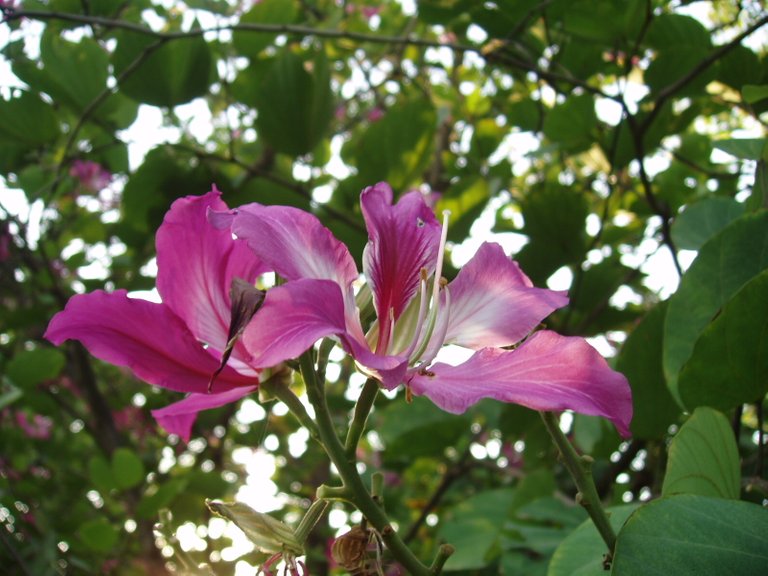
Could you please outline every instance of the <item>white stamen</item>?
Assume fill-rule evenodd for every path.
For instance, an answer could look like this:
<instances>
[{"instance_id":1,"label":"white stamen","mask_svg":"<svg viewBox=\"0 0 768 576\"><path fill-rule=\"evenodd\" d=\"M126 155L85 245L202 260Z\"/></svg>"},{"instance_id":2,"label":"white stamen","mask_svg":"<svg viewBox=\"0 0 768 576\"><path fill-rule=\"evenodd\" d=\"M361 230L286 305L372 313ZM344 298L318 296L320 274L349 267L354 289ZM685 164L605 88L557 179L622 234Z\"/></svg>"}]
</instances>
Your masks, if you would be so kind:
<instances>
[{"instance_id":1,"label":"white stamen","mask_svg":"<svg viewBox=\"0 0 768 576\"><path fill-rule=\"evenodd\" d=\"M420 274L421 274L420 287L420 301L416 324L411 343L404 353L409 359L418 343L419 337L423 326L426 315L427 307L428 290L427 285L427 273L426 269L422 268Z\"/></svg>"},{"instance_id":2,"label":"white stamen","mask_svg":"<svg viewBox=\"0 0 768 576\"><path fill-rule=\"evenodd\" d=\"M442 270L445 248L447 241L447 233L450 210L442 210L443 222L441 234L441 237L433 282L432 306L438 306L439 302L438 298L439 286Z\"/></svg>"},{"instance_id":3,"label":"white stamen","mask_svg":"<svg viewBox=\"0 0 768 576\"><path fill-rule=\"evenodd\" d=\"M440 349L441 349L446 337L450 318L450 306L451 302L450 295L450 291L447 285L444 288L445 300L444 307L443 307L445 319L441 327L440 331L436 336L435 340L436 344L429 355L423 358L418 367L418 369L425 368L433 361Z\"/></svg>"}]
</instances>

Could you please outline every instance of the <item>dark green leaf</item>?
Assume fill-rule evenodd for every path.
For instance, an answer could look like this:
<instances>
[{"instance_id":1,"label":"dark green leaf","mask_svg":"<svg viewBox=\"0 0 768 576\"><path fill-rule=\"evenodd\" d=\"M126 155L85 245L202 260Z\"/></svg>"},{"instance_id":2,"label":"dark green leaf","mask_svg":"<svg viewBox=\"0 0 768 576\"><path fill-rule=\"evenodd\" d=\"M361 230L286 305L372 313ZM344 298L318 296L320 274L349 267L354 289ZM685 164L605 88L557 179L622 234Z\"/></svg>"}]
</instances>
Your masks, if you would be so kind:
<instances>
[{"instance_id":1,"label":"dark green leaf","mask_svg":"<svg viewBox=\"0 0 768 576\"><path fill-rule=\"evenodd\" d=\"M162 44L149 37L130 32L121 32L117 34L118 44L113 56L116 76L132 70L121 85L123 93L139 102L160 106L171 107L188 102L193 99L206 93L213 75L212 58L209 46L201 36L176 40Z\"/></svg>"},{"instance_id":2,"label":"dark green leaf","mask_svg":"<svg viewBox=\"0 0 768 576\"><path fill-rule=\"evenodd\" d=\"M723 197L712 197L689 205L675 220L672 227L672 238L677 248L682 249L698 250L708 240L744 212L744 205L731 198Z\"/></svg>"},{"instance_id":3,"label":"dark green leaf","mask_svg":"<svg viewBox=\"0 0 768 576\"><path fill-rule=\"evenodd\" d=\"M586 150L591 146L594 139L593 134L597 121L594 105L594 101L591 95L570 96L564 103L556 106L545 115L543 130L546 137L569 151L573 152Z\"/></svg>"},{"instance_id":4,"label":"dark green leaf","mask_svg":"<svg viewBox=\"0 0 768 576\"><path fill-rule=\"evenodd\" d=\"M89 521L80 526L78 533L79 537L89 548L102 553L110 552L118 543L119 534L116 528L105 519L101 518Z\"/></svg>"},{"instance_id":5,"label":"dark green leaf","mask_svg":"<svg viewBox=\"0 0 768 576\"><path fill-rule=\"evenodd\" d=\"M387 110L383 118L368 128L352 152L356 160L360 178L368 185L381 181L388 181L398 195L418 181L431 156L433 137L437 119L431 104L423 99L411 99Z\"/></svg>"},{"instance_id":6,"label":"dark green leaf","mask_svg":"<svg viewBox=\"0 0 768 576\"><path fill-rule=\"evenodd\" d=\"M745 102L750 103L755 103L763 99L768 98L768 85L744 85L742 88L742 94Z\"/></svg>"},{"instance_id":7,"label":"dark green leaf","mask_svg":"<svg viewBox=\"0 0 768 576\"><path fill-rule=\"evenodd\" d=\"M678 382L678 373L693 351L696 340L724 304L748 281L768 266L768 212L744 215L733 222L702 246L697 258L683 277L677 291L670 299L665 323L663 364L668 386L679 401Z\"/></svg>"},{"instance_id":8,"label":"dark green leaf","mask_svg":"<svg viewBox=\"0 0 768 576\"><path fill-rule=\"evenodd\" d=\"M60 350L52 348L40 348L32 350L20 352L9 362L6 368L6 374L11 381L21 388L31 388L42 382L57 377L66 364L66 358Z\"/></svg>"},{"instance_id":9,"label":"dark green leaf","mask_svg":"<svg viewBox=\"0 0 768 576\"><path fill-rule=\"evenodd\" d=\"M122 489L128 489L140 484L144 479L145 472L143 464L140 458L131 450L127 448L118 448L114 453L112 457L112 470L115 481L118 487Z\"/></svg>"},{"instance_id":10,"label":"dark green leaf","mask_svg":"<svg viewBox=\"0 0 768 576\"><path fill-rule=\"evenodd\" d=\"M604 576L606 572L603 566L603 560L607 550L605 543L600 536L591 519L587 519L575 530L563 540L556 550L549 565L547 576ZM607 508L611 524L616 532L618 531L630 515L637 508L636 504Z\"/></svg>"},{"instance_id":11,"label":"dark green leaf","mask_svg":"<svg viewBox=\"0 0 768 576\"><path fill-rule=\"evenodd\" d=\"M295 0L264 0L253 4L252 8L241 17L240 24L249 25L258 25L262 24L275 25L292 23L296 17L297 9ZM243 55L253 59L257 57L262 50L273 43L277 35L253 30L236 30L233 34L233 42L237 50Z\"/></svg>"},{"instance_id":12,"label":"dark green leaf","mask_svg":"<svg viewBox=\"0 0 768 576\"><path fill-rule=\"evenodd\" d=\"M621 350L616 363L616 368L626 376L632 389L633 405L634 412L631 424L631 430L634 437L645 439L663 438L671 424L675 422L682 411L671 395L666 385L662 364L662 348L664 323L667 306L665 302L654 307L629 335Z\"/></svg>"},{"instance_id":13,"label":"dark green leaf","mask_svg":"<svg viewBox=\"0 0 768 576\"><path fill-rule=\"evenodd\" d=\"M276 150L294 156L309 153L324 137L333 113L333 101L327 60L322 52L315 59L306 61L286 47L274 60L270 69L264 76L257 92L259 114L256 121L257 130Z\"/></svg>"},{"instance_id":14,"label":"dark green leaf","mask_svg":"<svg viewBox=\"0 0 768 576\"><path fill-rule=\"evenodd\" d=\"M647 576L651 574L679 574L683 568L687 573L699 576L721 576L725 574L744 576L759 576L764 574L768 558L765 536L768 532L768 512L761 507L751 503L692 495L679 495L654 501L638 509L629 519L619 534L612 574L619 576Z\"/></svg>"},{"instance_id":15,"label":"dark green leaf","mask_svg":"<svg viewBox=\"0 0 768 576\"><path fill-rule=\"evenodd\" d=\"M705 405L727 410L746 403L761 399L768 391L768 300L768 270L764 270L745 285L731 298L714 321L706 327L697 341L691 356L679 374L679 392L684 405L689 408Z\"/></svg>"},{"instance_id":16,"label":"dark green leaf","mask_svg":"<svg viewBox=\"0 0 768 576\"><path fill-rule=\"evenodd\" d=\"M19 97L8 100L0 100L0 138L14 144L41 145L55 141L59 133L59 127L55 112L51 106L43 101L37 96L28 92L23 92Z\"/></svg>"},{"instance_id":17,"label":"dark green leaf","mask_svg":"<svg viewBox=\"0 0 768 576\"><path fill-rule=\"evenodd\" d=\"M113 473L113 469L104 457L97 455L92 457L88 462L88 474L91 481L102 494L107 494L117 487L117 482Z\"/></svg>"},{"instance_id":18,"label":"dark green leaf","mask_svg":"<svg viewBox=\"0 0 768 576\"><path fill-rule=\"evenodd\" d=\"M732 428L727 419L722 413L707 407L699 407L681 428L670 445L667 468L661 495L668 496L684 493L724 498L738 499L740 494L740 467L738 451Z\"/></svg>"},{"instance_id":19,"label":"dark green leaf","mask_svg":"<svg viewBox=\"0 0 768 576\"><path fill-rule=\"evenodd\" d=\"M743 138L741 139L730 139L718 140L714 142L715 147L740 159L755 160L767 160L766 156L766 139L762 138Z\"/></svg>"}]
</instances>

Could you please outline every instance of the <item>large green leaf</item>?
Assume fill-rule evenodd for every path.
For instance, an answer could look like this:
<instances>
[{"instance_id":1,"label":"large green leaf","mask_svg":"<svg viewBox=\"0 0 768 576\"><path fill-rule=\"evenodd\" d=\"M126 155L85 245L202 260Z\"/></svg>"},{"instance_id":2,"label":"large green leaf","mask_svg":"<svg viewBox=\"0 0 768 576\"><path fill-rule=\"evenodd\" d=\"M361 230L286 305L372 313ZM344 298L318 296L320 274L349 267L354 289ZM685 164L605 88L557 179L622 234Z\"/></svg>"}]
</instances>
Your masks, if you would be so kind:
<instances>
[{"instance_id":1,"label":"large green leaf","mask_svg":"<svg viewBox=\"0 0 768 576\"><path fill-rule=\"evenodd\" d=\"M725 197L712 197L689 205L675 220L672 227L672 238L677 248L682 249L698 250L708 240L744 212L744 205L731 198Z\"/></svg>"},{"instance_id":2,"label":"large green leaf","mask_svg":"<svg viewBox=\"0 0 768 576\"><path fill-rule=\"evenodd\" d=\"M44 73L59 87L54 97L59 101L63 101L79 111L83 110L89 105L105 90L107 84L109 55L94 40L86 37L81 39L78 43L70 42L59 36L57 32L48 29L42 36L41 45L41 59L44 65Z\"/></svg>"},{"instance_id":3,"label":"large green leaf","mask_svg":"<svg viewBox=\"0 0 768 576\"><path fill-rule=\"evenodd\" d=\"M546 114L543 129L545 136L563 148L573 152L585 150L591 146L594 140L593 132L597 123L594 100L591 95L584 94L570 97L562 104L556 106Z\"/></svg>"},{"instance_id":4,"label":"large green leaf","mask_svg":"<svg viewBox=\"0 0 768 576\"><path fill-rule=\"evenodd\" d=\"M253 4L252 8L241 17L240 24L249 25L266 24L270 25L289 24L296 18L297 10L296 2L292 0L264 0ZM233 42L236 49L243 55L253 59L257 57L262 50L274 42L277 35L253 30L241 29L233 32Z\"/></svg>"},{"instance_id":5,"label":"large green leaf","mask_svg":"<svg viewBox=\"0 0 768 576\"><path fill-rule=\"evenodd\" d=\"M547 576L604 576L606 572L603 563L607 548L591 519L587 519L580 526L564 539L555 551L549 565ZM610 522L615 531L618 531L630 515L638 507L635 505L626 505L609 508L608 511Z\"/></svg>"},{"instance_id":6,"label":"large green leaf","mask_svg":"<svg viewBox=\"0 0 768 576\"><path fill-rule=\"evenodd\" d=\"M555 187L533 190L523 201L521 207L524 219L523 233L529 236L530 242L520 251L516 257L522 267L536 284L541 284L555 271L561 266L581 261L585 252L586 240L585 222L588 212L586 200L583 195L563 187Z\"/></svg>"},{"instance_id":7,"label":"large green leaf","mask_svg":"<svg viewBox=\"0 0 768 576\"><path fill-rule=\"evenodd\" d=\"M119 534L116 528L107 520L103 518L99 518L82 524L77 532L80 539L91 549L103 553L111 552L118 542Z\"/></svg>"},{"instance_id":8,"label":"large green leaf","mask_svg":"<svg viewBox=\"0 0 768 576\"><path fill-rule=\"evenodd\" d=\"M175 40L159 45L154 39L131 32L121 32L116 35L119 43L113 54L113 61L116 75L129 74L121 84L121 92L139 102L158 106L171 107L188 102L195 98L206 94L213 77L213 63L210 48L201 36Z\"/></svg>"},{"instance_id":9,"label":"large green leaf","mask_svg":"<svg viewBox=\"0 0 768 576\"><path fill-rule=\"evenodd\" d=\"M19 97L8 100L0 100L0 137L5 147L7 141L14 145L41 145L55 141L59 133L59 127L56 115L52 107L37 96L28 92L22 92Z\"/></svg>"},{"instance_id":10,"label":"large green leaf","mask_svg":"<svg viewBox=\"0 0 768 576\"><path fill-rule=\"evenodd\" d=\"M66 358L60 350L53 348L40 348L18 353L6 366L6 375L11 381L21 388L31 388L44 381L58 376L66 364Z\"/></svg>"},{"instance_id":11,"label":"large green leaf","mask_svg":"<svg viewBox=\"0 0 768 576\"><path fill-rule=\"evenodd\" d=\"M438 537L454 546L456 551L448 560L445 566L446 571L478 569L487 565L500 553L499 540L502 527L510 512L514 491L510 489L498 489L478 493L457 505L441 524Z\"/></svg>"},{"instance_id":12,"label":"large green leaf","mask_svg":"<svg viewBox=\"0 0 768 576\"><path fill-rule=\"evenodd\" d=\"M376 414L382 419L376 429L387 448L386 453L388 458L400 457L407 460L420 456L441 454L444 448L453 444L470 427L470 419L466 415L460 416L449 414L438 408L426 398L416 396L411 403L395 402Z\"/></svg>"},{"instance_id":13,"label":"large green leaf","mask_svg":"<svg viewBox=\"0 0 768 576\"><path fill-rule=\"evenodd\" d=\"M744 403L760 400L768 390L768 297L768 270L764 270L741 288L725 306L717 317L704 331L696 343L692 355L681 371L678 384L680 397L688 408L705 405L727 410Z\"/></svg>"},{"instance_id":14,"label":"large green leaf","mask_svg":"<svg viewBox=\"0 0 768 576\"><path fill-rule=\"evenodd\" d=\"M665 324L663 366L668 385L673 395L679 400L678 375L682 367L692 354L696 340L709 323L732 296L748 281L768 266L768 211L744 216L734 221L702 247L697 258L683 277L677 291L670 299Z\"/></svg>"},{"instance_id":15,"label":"large green leaf","mask_svg":"<svg viewBox=\"0 0 768 576\"><path fill-rule=\"evenodd\" d=\"M270 68L263 77L257 93L257 99L259 113L256 122L259 135L267 140L275 150L294 156L309 153L319 143L327 131L333 112L333 99L331 91L328 64L324 54L320 53L312 60L305 60L286 47L274 60Z\"/></svg>"},{"instance_id":16,"label":"large green leaf","mask_svg":"<svg viewBox=\"0 0 768 576\"><path fill-rule=\"evenodd\" d=\"M667 303L662 303L653 308L640 323L632 330L622 348L616 363L616 368L626 376L632 389L633 405L634 412L631 424L631 430L634 437L645 439L663 438L670 425L676 421L681 411L666 386L662 365L662 339Z\"/></svg>"},{"instance_id":17,"label":"large green leaf","mask_svg":"<svg viewBox=\"0 0 768 576\"><path fill-rule=\"evenodd\" d=\"M435 111L429 102L423 99L411 99L389 109L383 118L368 128L359 141L356 148L352 153L356 161L360 178L369 185L381 181L388 181L398 194L421 179L421 175L431 156L433 137L437 119Z\"/></svg>"},{"instance_id":18,"label":"large green leaf","mask_svg":"<svg viewBox=\"0 0 768 576\"><path fill-rule=\"evenodd\" d=\"M145 472L144 466L141 460L135 452L127 448L118 448L114 453L112 457L112 468L113 476L118 487L122 489L128 489L140 484L144 480Z\"/></svg>"},{"instance_id":19,"label":"large green leaf","mask_svg":"<svg viewBox=\"0 0 768 576\"><path fill-rule=\"evenodd\" d=\"M699 407L682 427L670 445L667 470L662 490L663 496L685 493L724 498L738 499L740 495L740 468L738 451L733 432L727 419L722 413L707 407Z\"/></svg>"},{"instance_id":20,"label":"large green leaf","mask_svg":"<svg viewBox=\"0 0 768 576\"><path fill-rule=\"evenodd\" d=\"M658 500L641 507L631 516L619 534L612 572L615 576L638 576L678 574L685 573L700 576L721 576L725 575L754 576L764 575L768 560L766 537L768 533L768 511L755 504L694 495L680 495Z\"/></svg>"}]
</instances>

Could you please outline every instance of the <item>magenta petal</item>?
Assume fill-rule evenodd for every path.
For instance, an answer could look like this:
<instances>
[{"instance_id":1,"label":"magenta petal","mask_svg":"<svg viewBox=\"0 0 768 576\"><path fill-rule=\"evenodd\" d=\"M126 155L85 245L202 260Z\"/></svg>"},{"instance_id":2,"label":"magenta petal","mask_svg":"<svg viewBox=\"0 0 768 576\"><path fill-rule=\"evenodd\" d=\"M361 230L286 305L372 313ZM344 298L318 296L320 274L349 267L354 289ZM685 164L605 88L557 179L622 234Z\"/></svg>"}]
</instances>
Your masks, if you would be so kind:
<instances>
[{"instance_id":1,"label":"magenta petal","mask_svg":"<svg viewBox=\"0 0 768 576\"><path fill-rule=\"evenodd\" d=\"M191 434L191 429L197 416L198 412L219 407L236 401L257 390L258 386L243 386L223 392L208 394L193 393L182 400L161 409L153 410L152 414L158 422L167 432L178 435L185 441L189 441Z\"/></svg>"},{"instance_id":2,"label":"magenta petal","mask_svg":"<svg viewBox=\"0 0 768 576\"><path fill-rule=\"evenodd\" d=\"M413 392L428 397L441 408L451 413L460 413L483 398L492 398L505 402L515 403L540 411L558 411L569 409L582 414L602 416L612 421L623 436L630 436L629 426L632 416L631 392L626 377L610 368L604 358L582 338L561 336L551 331L541 331L534 334L516 350L485 348L475 353L469 360L458 366L437 363L426 374L414 374L410 382Z\"/></svg>"},{"instance_id":3,"label":"magenta petal","mask_svg":"<svg viewBox=\"0 0 768 576\"><path fill-rule=\"evenodd\" d=\"M138 378L155 385L182 392L205 392L211 376L218 366L216 359L203 348L180 319L165 305L127 297L126 291L120 290L113 293L98 291L72 297L63 311L56 314L49 324L45 337L57 345L68 339L78 340L96 357L113 364L128 367ZM255 378L240 374L227 366L214 384L217 390L254 384Z\"/></svg>"},{"instance_id":4,"label":"magenta petal","mask_svg":"<svg viewBox=\"0 0 768 576\"><path fill-rule=\"evenodd\" d=\"M509 258L498 244L485 242L449 285L451 300L449 326L445 341L474 349L512 345L523 338L554 310L567 305L568 299L565 293L533 287L530 281L520 269L518 264Z\"/></svg>"},{"instance_id":5,"label":"magenta petal","mask_svg":"<svg viewBox=\"0 0 768 576\"><path fill-rule=\"evenodd\" d=\"M325 280L301 279L268 290L263 306L243 333L242 342L251 356L250 365L261 367L272 366L280 362L297 357L321 338L332 335L346 334L345 315L345 307L340 286L333 281Z\"/></svg>"},{"instance_id":6,"label":"magenta petal","mask_svg":"<svg viewBox=\"0 0 768 576\"><path fill-rule=\"evenodd\" d=\"M250 204L226 214L212 212L209 217L215 226L220 227L231 223L231 231L240 239L245 240L258 259L266 263L283 278L289 280L307 278L333 280L343 287L349 286L358 276L356 265L346 246L337 239L332 234L315 216L297 208L282 206L264 206L257 204Z\"/></svg>"},{"instance_id":7,"label":"magenta petal","mask_svg":"<svg viewBox=\"0 0 768 576\"><path fill-rule=\"evenodd\" d=\"M388 325L387 319L391 309L394 313L394 320L399 317L419 287L421 269L426 268L429 273L433 273L438 254L441 232L441 226L419 192L413 192L403 195L396 204L392 205L392 190L386 183L381 183L363 190L360 200L370 238L363 256L363 268L374 296L374 302L382 328Z\"/></svg>"},{"instance_id":8,"label":"magenta petal","mask_svg":"<svg viewBox=\"0 0 768 576\"><path fill-rule=\"evenodd\" d=\"M192 334L218 351L222 351L226 345L229 326L231 305L229 293L232 281L236 276L252 284L259 275L269 271L267 267L257 259L244 242L234 241L230 231L215 228L207 220L208 209L226 210L228 206L221 200L219 191L213 191L203 196L192 196L176 200L167 214L156 235L157 259L158 265L157 286L164 303L187 324Z\"/></svg>"}]
</instances>

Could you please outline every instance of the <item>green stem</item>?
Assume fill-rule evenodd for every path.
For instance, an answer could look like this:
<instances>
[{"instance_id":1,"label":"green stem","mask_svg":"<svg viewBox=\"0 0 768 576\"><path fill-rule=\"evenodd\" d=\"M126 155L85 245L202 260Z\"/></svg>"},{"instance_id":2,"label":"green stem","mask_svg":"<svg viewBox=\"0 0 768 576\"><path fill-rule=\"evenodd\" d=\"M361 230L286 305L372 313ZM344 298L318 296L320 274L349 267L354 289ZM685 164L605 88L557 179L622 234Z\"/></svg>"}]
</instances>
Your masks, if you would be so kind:
<instances>
[{"instance_id":1,"label":"green stem","mask_svg":"<svg viewBox=\"0 0 768 576\"><path fill-rule=\"evenodd\" d=\"M587 455L581 456L577 453L560 428L558 418L551 412L540 412L546 428L560 451L564 464L574 480L579 491L577 499L588 513L609 550L609 560L613 554L616 542L616 535L610 523L608 516L601 503L594 481L591 470L593 459Z\"/></svg>"},{"instance_id":2,"label":"green stem","mask_svg":"<svg viewBox=\"0 0 768 576\"><path fill-rule=\"evenodd\" d=\"M263 391L274 396L284 403L288 407L290 411L310 433L314 438L319 439L319 432L315 423L307 412L305 407L300 400L289 387L279 378L272 378L260 383L260 386Z\"/></svg>"},{"instance_id":3,"label":"green stem","mask_svg":"<svg viewBox=\"0 0 768 576\"><path fill-rule=\"evenodd\" d=\"M362 390L355 406L354 413L348 432L345 443L345 449L348 459L354 459L357 447L364 431L368 417L379 391L379 384L375 379L369 378L366 382Z\"/></svg>"},{"instance_id":4,"label":"green stem","mask_svg":"<svg viewBox=\"0 0 768 576\"><path fill-rule=\"evenodd\" d=\"M412 576L434 576L435 573L420 562L405 544L391 525L388 518L381 507L371 497L357 471L355 459L350 459L336 432L326 401L322 384L318 379L313 360L313 351L311 349L300 357L301 372L305 382L309 399L316 412L316 420L321 442L339 474L352 502L378 532L393 555Z\"/></svg>"}]
</instances>

